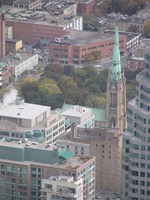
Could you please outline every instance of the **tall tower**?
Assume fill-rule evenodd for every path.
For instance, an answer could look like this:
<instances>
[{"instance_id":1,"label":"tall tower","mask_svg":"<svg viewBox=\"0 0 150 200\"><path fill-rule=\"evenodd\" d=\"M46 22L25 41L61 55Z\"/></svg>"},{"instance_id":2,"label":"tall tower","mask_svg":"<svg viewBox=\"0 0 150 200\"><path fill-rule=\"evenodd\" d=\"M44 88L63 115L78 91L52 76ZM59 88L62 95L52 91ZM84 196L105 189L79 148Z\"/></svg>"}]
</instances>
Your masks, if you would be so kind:
<instances>
[{"instance_id":1,"label":"tall tower","mask_svg":"<svg viewBox=\"0 0 150 200\"><path fill-rule=\"evenodd\" d=\"M126 80L124 74L124 73L121 69L120 53L119 46L119 40L118 25L116 21L116 26L114 43L113 56L112 63L112 67L109 71L107 83L107 95L106 110L107 126L109 127L118 128L120 131L121 132L126 129Z\"/></svg>"},{"instance_id":2,"label":"tall tower","mask_svg":"<svg viewBox=\"0 0 150 200\"><path fill-rule=\"evenodd\" d=\"M127 131L123 133L123 148L122 171L122 200L150 200L150 44L145 49L145 54L144 58L145 58L144 70L136 76L136 97L128 102L127 111L127 120L128 118L127 127Z\"/></svg>"}]
</instances>

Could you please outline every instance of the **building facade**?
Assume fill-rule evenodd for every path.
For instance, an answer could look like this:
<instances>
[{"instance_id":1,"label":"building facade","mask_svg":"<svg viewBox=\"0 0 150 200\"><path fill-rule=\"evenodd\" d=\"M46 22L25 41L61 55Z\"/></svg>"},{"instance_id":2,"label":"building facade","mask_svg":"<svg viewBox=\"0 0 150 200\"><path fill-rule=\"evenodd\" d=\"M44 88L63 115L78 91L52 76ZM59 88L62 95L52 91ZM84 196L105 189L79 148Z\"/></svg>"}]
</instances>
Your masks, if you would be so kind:
<instances>
[{"instance_id":1,"label":"building facade","mask_svg":"<svg viewBox=\"0 0 150 200\"><path fill-rule=\"evenodd\" d=\"M99 35L99 33L83 31L84 32L78 31L70 31L70 33L56 41L50 44L50 62L58 63L71 64L81 64L85 62L86 60L86 56L90 54L94 51L95 51L99 52L101 59L110 58L112 58L113 52L114 39L113 36L102 34L102 36ZM119 41L121 54L123 55L126 51L126 36L120 36Z\"/></svg>"},{"instance_id":2,"label":"building facade","mask_svg":"<svg viewBox=\"0 0 150 200\"><path fill-rule=\"evenodd\" d=\"M25 143L20 144L16 141L5 141L5 137L0 143L0 147L1 151L0 158L0 199L3 200L22 200L20 199L27 200L31 199L34 200L41 200L41 186L43 191L42 182L45 182L45 180L52 176L58 177L59 176L72 176L74 181L77 183L83 178L83 191L81 191L82 196L84 200L95 200L95 158L87 156L75 156L70 152L63 148L51 149L46 147L41 144L40 146L35 144ZM42 191L42 199L43 197L43 193ZM63 199L66 200L67 198Z\"/></svg>"},{"instance_id":3,"label":"building facade","mask_svg":"<svg viewBox=\"0 0 150 200\"><path fill-rule=\"evenodd\" d=\"M26 138L31 141L40 143L41 142L45 142L45 144L52 144L56 142L57 137L64 133L65 129L65 121L64 117L58 115L56 112L52 111L50 107L33 104L29 104L24 102L25 101L21 98L15 98L15 94L14 92L9 95L14 97L12 97L12 103L10 99L9 105L7 102L6 98L4 98L1 106L0 113L0 136L3 137L8 137L9 139L14 138L20 138L20 140L22 140ZM32 115L28 113L32 110Z\"/></svg>"},{"instance_id":4,"label":"building facade","mask_svg":"<svg viewBox=\"0 0 150 200\"><path fill-rule=\"evenodd\" d=\"M122 199L125 200L131 199L134 200L146 200L150 199L150 183L149 179L150 175L150 158L149 154L150 148L150 130L149 126L150 122L150 94L149 96L150 90L149 86L150 68L149 69L150 61L150 47L149 44L145 50L145 57L144 70L136 76L136 97L128 102L127 115L127 130L123 136L123 154L122 177Z\"/></svg>"},{"instance_id":5,"label":"building facade","mask_svg":"<svg viewBox=\"0 0 150 200\"><path fill-rule=\"evenodd\" d=\"M77 0L78 4L77 12L78 11L80 13L90 13L94 11L94 7L96 3L96 1L94 0Z\"/></svg>"},{"instance_id":6,"label":"building facade","mask_svg":"<svg viewBox=\"0 0 150 200\"><path fill-rule=\"evenodd\" d=\"M41 185L41 200L51 200L55 199L68 200L72 200L70 199L77 200L83 200L83 180L81 179L74 181L73 177L63 176L56 176L58 177L53 176L47 179L43 179Z\"/></svg>"},{"instance_id":7,"label":"building facade","mask_svg":"<svg viewBox=\"0 0 150 200\"><path fill-rule=\"evenodd\" d=\"M13 4L14 7L17 8L23 8L31 10L41 9L41 0L34 0L30 1L26 0L16 0Z\"/></svg>"}]
</instances>

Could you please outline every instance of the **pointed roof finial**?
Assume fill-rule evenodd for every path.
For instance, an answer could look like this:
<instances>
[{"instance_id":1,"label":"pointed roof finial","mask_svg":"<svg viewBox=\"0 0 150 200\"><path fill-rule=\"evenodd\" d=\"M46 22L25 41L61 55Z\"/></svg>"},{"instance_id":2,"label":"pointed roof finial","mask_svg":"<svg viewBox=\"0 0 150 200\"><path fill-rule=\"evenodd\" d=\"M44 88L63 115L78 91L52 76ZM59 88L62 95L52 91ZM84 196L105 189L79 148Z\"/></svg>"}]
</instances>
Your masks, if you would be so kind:
<instances>
[{"instance_id":1,"label":"pointed roof finial","mask_svg":"<svg viewBox=\"0 0 150 200\"><path fill-rule=\"evenodd\" d=\"M116 20L116 25L115 36L114 41L113 56L112 63L111 76L111 80L113 81L117 81L118 79L118 75L120 72L120 77L122 75L121 70L120 53L119 46L119 40L118 25L118 15L117 13Z\"/></svg>"}]
</instances>

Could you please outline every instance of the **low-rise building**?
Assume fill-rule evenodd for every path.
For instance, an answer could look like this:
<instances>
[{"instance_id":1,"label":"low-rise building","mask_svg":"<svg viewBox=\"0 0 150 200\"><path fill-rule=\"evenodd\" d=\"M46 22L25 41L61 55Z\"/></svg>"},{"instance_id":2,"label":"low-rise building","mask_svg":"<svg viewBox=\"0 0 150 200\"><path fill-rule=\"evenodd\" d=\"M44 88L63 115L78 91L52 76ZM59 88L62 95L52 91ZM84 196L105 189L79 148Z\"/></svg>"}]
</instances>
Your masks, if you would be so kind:
<instances>
[{"instance_id":1,"label":"low-rise building","mask_svg":"<svg viewBox=\"0 0 150 200\"><path fill-rule=\"evenodd\" d=\"M81 179L74 181L73 177L63 176L51 176L50 178L46 179L42 179L41 194L41 200L52 200L56 198L56 199L60 199L64 200L68 199L79 200L83 200L83 180Z\"/></svg>"},{"instance_id":2,"label":"low-rise building","mask_svg":"<svg viewBox=\"0 0 150 200\"><path fill-rule=\"evenodd\" d=\"M79 13L89 13L94 11L94 7L96 3L96 0L77 0L78 4L78 8L77 9Z\"/></svg>"},{"instance_id":3,"label":"low-rise building","mask_svg":"<svg viewBox=\"0 0 150 200\"><path fill-rule=\"evenodd\" d=\"M25 9L8 7L7 8L3 8L5 11L7 15L6 25L8 25L13 27L13 38L23 40L24 43L34 44L34 43L38 42L42 39L54 40L58 37L62 37L70 31L68 30L83 30L83 17L81 16L68 15L61 13L57 15L52 14L47 11L42 10L30 11Z\"/></svg>"},{"instance_id":4,"label":"low-rise building","mask_svg":"<svg viewBox=\"0 0 150 200\"><path fill-rule=\"evenodd\" d=\"M3 68L10 67L10 66L14 68L13 74L12 75L14 80L17 80L26 70L30 70L31 69L38 64L38 54L33 54L28 51L27 52L11 53L4 58L2 60L1 58L0 65Z\"/></svg>"},{"instance_id":5,"label":"low-rise building","mask_svg":"<svg viewBox=\"0 0 150 200\"><path fill-rule=\"evenodd\" d=\"M6 54L10 53L10 52L14 53L18 51L18 50L22 48L22 40L12 39L6 39Z\"/></svg>"},{"instance_id":6,"label":"low-rise building","mask_svg":"<svg viewBox=\"0 0 150 200\"><path fill-rule=\"evenodd\" d=\"M74 106L70 106L72 107L66 110L61 112L62 115L68 120L69 120L70 124L69 122L70 126L72 123L77 123L78 127L90 128L94 126L94 116L92 112L92 109L76 105Z\"/></svg>"},{"instance_id":7,"label":"low-rise building","mask_svg":"<svg viewBox=\"0 0 150 200\"><path fill-rule=\"evenodd\" d=\"M32 1L26 0L15 0L15 2L13 4L14 7L17 8L23 8L27 9L32 10L40 9L41 7L41 0L30 0Z\"/></svg>"},{"instance_id":8,"label":"low-rise building","mask_svg":"<svg viewBox=\"0 0 150 200\"><path fill-rule=\"evenodd\" d=\"M20 140L22 140L26 138L31 141L36 142L43 142L46 144L52 144L56 142L57 137L64 133L65 129L65 119L63 116L59 115L54 111L52 111L50 107L46 106L39 105L26 103L24 101L21 97L16 99L14 95L12 95L14 99L10 102L8 102L12 100L7 101L7 97L8 96L4 97L1 107L0 112L0 137L8 137L9 139L14 138L20 138ZM10 95L11 97L11 92Z\"/></svg>"},{"instance_id":9,"label":"low-rise building","mask_svg":"<svg viewBox=\"0 0 150 200\"><path fill-rule=\"evenodd\" d=\"M137 69L142 69L140 70L144 69L144 57L131 57L127 58L127 67L128 69L133 71Z\"/></svg>"},{"instance_id":10,"label":"low-rise building","mask_svg":"<svg viewBox=\"0 0 150 200\"><path fill-rule=\"evenodd\" d=\"M111 58L113 54L114 38L114 33L103 33L96 32L82 31L70 31L67 35L61 38L56 38L55 41L51 43L50 48L50 62L59 63L70 64L74 63L77 64L81 64L85 62L86 58L86 56L94 51L95 51L99 52L101 59L110 58ZM122 55L126 52L126 36L122 34L119 38L120 47L120 51Z\"/></svg>"}]
</instances>

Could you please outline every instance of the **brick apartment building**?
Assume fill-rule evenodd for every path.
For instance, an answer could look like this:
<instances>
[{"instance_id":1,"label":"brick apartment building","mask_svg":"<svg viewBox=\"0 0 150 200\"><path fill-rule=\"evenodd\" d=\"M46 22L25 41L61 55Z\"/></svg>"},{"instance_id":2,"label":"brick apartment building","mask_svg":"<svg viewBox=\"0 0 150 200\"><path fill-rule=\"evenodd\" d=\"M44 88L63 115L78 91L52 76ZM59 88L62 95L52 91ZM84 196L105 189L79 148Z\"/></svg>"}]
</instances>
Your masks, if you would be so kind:
<instances>
[{"instance_id":1,"label":"brick apartment building","mask_svg":"<svg viewBox=\"0 0 150 200\"><path fill-rule=\"evenodd\" d=\"M94 11L94 6L96 2L96 0L78 0L78 8L77 9L79 13L85 12L83 13L89 13Z\"/></svg>"},{"instance_id":2,"label":"brick apartment building","mask_svg":"<svg viewBox=\"0 0 150 200\"><path fill-rule=\"evenodd\" d=\"M137 69L142 69L140 70L144 69L144 57L130 57L132 58L127 58L127 67L128 69L133 71Z\"/></svg>"},{"instance_id":3,"label":"brick apartment building","mask_svg":"<svg viewBox=\"0 0 150 200\"><path fill-rule=\"evenodd\" d=\"M101 55L101 59L107 58L111 58L113 54L113 48L114 40L112 35L108 34L102 34L94 32L89 32L83 31L85 32L75 31L70 31L70 33L66 35L63 39L59 38L56 39L55 42L51 43L50 48L50 62L58 63L71 64L75 63L76 64L81 64L85 62L85 56L89 54L94 51L98 51ZM126 50L126 36L120 36L119 38L120 48L120 52L123 56Z\"/></svg>"}]
</instances>

